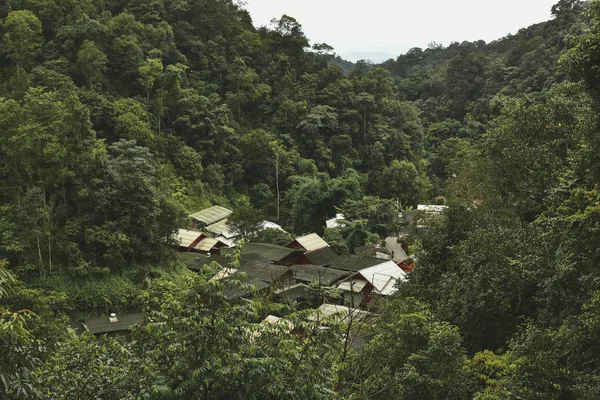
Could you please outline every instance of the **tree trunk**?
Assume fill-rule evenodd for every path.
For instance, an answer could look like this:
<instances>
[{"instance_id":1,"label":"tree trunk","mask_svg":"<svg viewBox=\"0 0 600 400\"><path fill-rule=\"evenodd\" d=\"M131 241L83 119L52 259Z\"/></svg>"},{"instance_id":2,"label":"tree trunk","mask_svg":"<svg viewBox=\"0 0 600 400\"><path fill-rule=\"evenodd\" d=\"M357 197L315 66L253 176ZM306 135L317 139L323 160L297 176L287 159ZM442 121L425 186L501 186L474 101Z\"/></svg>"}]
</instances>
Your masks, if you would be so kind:
<instances>
[{"instance_id":1,"label":"tree trunk","mask_svg":"<svg viewBox=\"0 0 600 400\"><path fill-rule=\"evenodd\" d=\"M39 235L36 235L37 246L38 252L38 258L39 270L40 278L42 275L42 268L43 262L41 250Z\"/></svg>"},{"instance_id":2,"label":"tree trunk","mask_svg":"<svg viewBox=\"0 0 600 400\"><path fill-rule=\"evenodd\" d=\"M277 200L277 220L279 223L280 215L280 199L279 180L279 160L276 160L276 180Z\"/></svg>"}]
</instances>

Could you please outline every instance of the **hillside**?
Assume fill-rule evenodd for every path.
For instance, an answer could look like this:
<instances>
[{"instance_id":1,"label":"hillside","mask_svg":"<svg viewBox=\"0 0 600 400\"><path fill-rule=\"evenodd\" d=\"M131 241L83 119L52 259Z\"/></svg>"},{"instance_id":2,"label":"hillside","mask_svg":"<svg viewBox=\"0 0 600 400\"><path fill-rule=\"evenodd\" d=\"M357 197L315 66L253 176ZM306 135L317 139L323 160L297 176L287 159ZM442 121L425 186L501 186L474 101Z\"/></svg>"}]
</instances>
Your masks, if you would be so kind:
<instances>
[{"instance_id":1,"label":"hillside","mask_svg":"<svg viewBox=\"0 0 600 400\"><path fill-rule=\"evenodd\" d=\"M553 19L489 43L481 41L415 48L381 64L344 62L327 43L310 45L299 21L285 14L268 27L254 28L250 14L232 0L119 0L93 1L24 0L0 3L0 347L0 398L227 398L572 399L600 397L597 338L600 147L597 136L600 1L560 0L552 9ZM409 256L395 271L394 279L382 283L364 275L360 284L370 305L347 317L323 319L315 309L345 300L338 287L310 281L295 282L304 302L282 300L269 275L252 272L259 267L294 277L310 273L289 261L324 267L308 253L276 247L317 232L332 250L324 257L354 259L361 253L376 254L401 232L408 234L396 242ZM207 228L189 216L214 204L232 210L228 226L253 244L225 261L203 251L200 264L182 253L181 232ZM98 338L88 332L79 336L67 327L115 312L140 318L144 325L123 336ZM351 264L346 272L328 273L347 283L351 299L358 279ZM260 243L281 256L276 260L247 252ZM418 204L446 205L432 213L414 213ZM341 213L346 220L327 229L326 222ZM221 281L231 268L251 271ZM266 297L260 293L268 279L272 289ZM211 237L207 247L227 245ZM356 347L348 337L361 337Z\"/></svg>"}]
</instances>

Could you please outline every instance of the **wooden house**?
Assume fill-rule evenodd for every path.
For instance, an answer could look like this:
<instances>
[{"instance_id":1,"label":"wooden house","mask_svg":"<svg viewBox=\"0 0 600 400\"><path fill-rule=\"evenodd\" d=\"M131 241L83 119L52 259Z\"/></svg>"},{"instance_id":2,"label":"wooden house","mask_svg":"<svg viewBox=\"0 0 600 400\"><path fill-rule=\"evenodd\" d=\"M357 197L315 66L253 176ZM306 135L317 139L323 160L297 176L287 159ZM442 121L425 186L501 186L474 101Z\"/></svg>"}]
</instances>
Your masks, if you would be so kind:
<instances>
[{"instance_id":1,"label":"wooden house","mask_svg":"<svg viewBox=\"0 0 600 400\"><path fill-rule=\"evenodd\" d=\"M392 261L387 262L362 269L356 272L342 282L337 286L341 293L343 304L352 307L363 307L369 305L373 299L373 295L380 296L389 296L397 291L396 283L406 279L406 273L397 264Z\"/></svg>"}]
</instances>

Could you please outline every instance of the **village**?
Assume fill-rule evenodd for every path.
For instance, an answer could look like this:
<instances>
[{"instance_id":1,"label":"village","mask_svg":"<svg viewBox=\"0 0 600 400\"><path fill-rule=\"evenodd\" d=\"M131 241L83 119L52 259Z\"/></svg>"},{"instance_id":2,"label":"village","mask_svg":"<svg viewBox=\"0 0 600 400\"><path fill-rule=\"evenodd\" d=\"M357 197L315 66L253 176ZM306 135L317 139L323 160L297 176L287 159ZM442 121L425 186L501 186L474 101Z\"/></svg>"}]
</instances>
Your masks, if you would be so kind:
<instances>
[{"instance_id":1,"label":"village","mask_svg":"<svg viewBox=\"0 0 600 400\"><path fill-rule=\"evenodd\" d=\"M407 246L401 235L387 237L379 243L368 244L355 248L353 253L337 254L322 237L315 232L297 237L283 246L246 240L229 222L232 210L219 206L213 206L189 215L190 225L177 231L174 237L177 259L191 271L200 272L208 265L213 266L216 272L209 280L222 282L223 294L228 301L249 301L253 298L263 297L294 310L313 309L315 314L308 319L318 320L325 328L330 321L343 322L355 328L348 331L350 345L360 347L364 340L362 335L356 334L362 324L369 323L370 317L376 316L376 307L378 300L393 295L414 267L413 260L407 254ZM95 335L116 335L127 334L133 326L144 324L145 313L136 313L119 315L112 313L106 316L91 319L75 324L74 329L80 332L86 330ZM417 209L398 215L407 224L411 223L422 229L427 229L421 216L436 216L443 213L447 206L433 205L419 205ZM290 333L302 334L294 331L293 325L282 316L266 315L262 324L285 324ZM333 229L345 223L344 214L338 214L325 222L325 229ZM284 231L280 225L270 221L263 221L258 224L257 230L274 229Z\"/></svg>"}]
</instances>

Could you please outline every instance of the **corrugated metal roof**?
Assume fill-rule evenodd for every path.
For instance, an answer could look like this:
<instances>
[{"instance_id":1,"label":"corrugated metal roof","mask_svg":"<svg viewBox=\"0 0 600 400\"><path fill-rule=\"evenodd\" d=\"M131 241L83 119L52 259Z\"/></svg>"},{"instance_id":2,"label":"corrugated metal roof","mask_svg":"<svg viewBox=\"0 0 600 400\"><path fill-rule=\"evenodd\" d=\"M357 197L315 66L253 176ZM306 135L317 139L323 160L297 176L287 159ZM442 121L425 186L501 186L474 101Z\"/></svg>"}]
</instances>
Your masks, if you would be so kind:
<instances>
[{"instance_id":1,"label":"corrugated metal roof","mask_svg":"<svg viewBox=\"0 0 600 400\"><path fill-rule=\"evenodd\" d=\"M315 233L311 233L311 234L299 237L298 237L293 241L298 243L307 251L312 251L324 248L329 246L319 235Z\"/></svg>"},{"instance_id":2,"label":"corrugated metal roof","mask_svg":"<svg viewBox=\"0 0 600 400\"><path fill-rule=\"evenodd\" d=\"M281 230L285 232L285 231L282 227L282 226L273 222L265 220L263 220L260 224L259 226L260 230L271 229L276 229Z\"/></svg>"},{"instance_id":3,"label":"corrugated metal roof","mask_svg":"<svg viewBox=\"0 0 600 400\"><path fill-rule=\"evenodd\" d=\"M225 297L229 300L240 297L244 297L261 291L266 289L271 285L258 279L248 276L245 278L240 278L242 285L238 287L237 285L232 282L228 280L224 280L223 293ZM235 276L235 274L231 276Z\"/></svg>"},{"instance_id":4,"label":"corrugated metal roof","mask_svg":"<svg viewBox=\"0 0 600 400\"><path fill-rule=\"evenodd\" d=\"M221 235L229 239L239 236L237 232L234 232L228 224L228 220L225 219L210 225L206 227L206 230L217 235Z\"/></svg>"},{"instance_id":5,"label":"corrugated metal roof","mask_svg":"<svg viewBox=\"0 0 600 400\"><path fill-rule=\"evenodd\" d=\"M352 319L356 321L364 320L368 317L375 316L375 314L356 308L350 308L346 306L330 304L322 304L317 310L317 315L312 315L308 317L309 320L326 319L331 319L339 321L346 319Z\"/></svg>"},{"instance_id":6,"label":"corrugated metal roof","mask_svg":"<svg viewBox=\"0 0 600 400\"><path fill-rule=\"evenodd\" d=\"M220 235L216 237L215 238L225 244L226 246L230 247L234 247L238 244L237 240L233 239L227 238L221 235Z\"/></svg>"},{"instance_id":7,"label":"corrugated metal roof","mask_svg":"<svg viewBox=\"0 0 600 400\"><path fill-rule=\"evenodd\" d=\"M387 261L385 263L367 268L359 271L360 275L373 285L373 286L377 294L389 295L393 293L397 290L393 285L399 280L406 280L406 273L396 264L392 261ZM389 283L391 279L393 282Z\"/></svg>"},{"instance_id":8,"label":"corrugated metal roof","mask_svg":"<svg viewBox=\"0 0 600 400\"><path fill-rule=\"evenodd\" d=\"M417 207L417 211L423 211L427 213L438 214L440 214L444 212L448 207L444 205L418 205Z\"/></svg>"},{"instance_id":9,"label":"corrugated metal roof","mask_svg":"<svg viewBox=\"0 0 600 400\"><path fill-rule=\"evenodd\" d=\"M145 315L144 313L136 313L134 314L127 314L117 315L117 322L110 322L109 318L108 316L99 318L87 319L84 326L93 334L100 334L112 332L125 331L130 330L133 326L141 324L144 321Z\"/></svg>"},{"instance_id":10,"label":"corrugated metal roof","mask_svg":"<svg viewBox=\"0 0 600 400\"><path fill-rule=\"evenodd\" d=\"M251 243L246 243L242 250L242 255L246 255L251 253L255 253L269 260L274 261L280 261L291 255L295 253L300 257L303 252L298 250L280 246L270 244L258 243Z\"/></svg>"},{"instance_id":11,"label":"corrugated metal roof","mask_svg":"<svg viewBox=\"0 0 600 400\"><path fill-rule=\"evenodd\" d=\"M236 273L238 270L234 268L224 268L216 273L209 281L217 281L228 277Z\"/></svg>"},{"instance_id":12,"label":"corrugated metal roof","mask_svg":"<svg viewBox=\"0 0 600 400\"><path fill-rule=\"evenodd\" d=\"M334 269L329 267L323 267L312 265L295 265L289 268L294 271L295 279L301 281L309 283L313 281L319 282L323 285L329 286L334 282L351 274L347 271Z\"/></svg>"},{"instance_id":13,"label":"corrugated metal roof","mask_svg":"<svg viewBox=\"0 0 600 400\"><path fill-rule=\"evenodd\" d=\"M338 259L339 257L329 246L324 248L305 253L305 255L312 264L321 266L324 265L329 265Z\"/></svg>"},{"instance_id":14,"label":"corrugated metal roof","mask_svg":"<svg viewBox=\"0 0 600 400\"><path fill-rule=\"evenodd\" d=\"M177 233L175 238L179 244L180 247L187 247L191 246L194 241L205 234L201 232L190 230L182 229L178 229Z\"/></svg>"},{"instance_id":15,"label":"corrugated metal roof","mask_svg":"<svg viewBox=\"0 0 600 400\"><path fill-rule=\"evenodd\" d=\"M244 272L250 277L256 278L266 282L270 283L277 280L290 271L288 268L272 264L263 263L258 261L250 261L241 265L238 272Z\"/></svg>"},{"instance_id":16,"label":"corrugated metal roof","mask_svg":"<svg viewBox=\"0 0 600 400\"><path fill-rule=\"evenodd\" d=\"M213 238L204 238L193 248L200 251L209 252L218 244L220 243L217 239Z\"/></svg>"},{"instance_id":17,"label":"corrugated metal roof","mask_svg":"<svg viewBox=\"0 0 600 400\"><path fill-rule=\"evenodd\" d=\"M329 228L335 228L340 227L343 225L338 221L344 221L344 214L342 213L337 213L335 218L330 219L326 221L326 227Z\"/></svg>"},{"instance_id":18,"label":"corrugated metal roof","mask_svg":"<svg viewBox=\"0 0 600 400\"><path fill-rule=\"evenodd\" d=\"M400 263L404 261L408 258L404 250L398 242L398 238L394 237L387 237L385 240L386 247L389 251L394 253L393 259L396 263Z\"/></svg>"},{"instance_id":19,"label":"corrugated metal roof","mask_svg":"<svg viewBox=\"0 0 600 400\"><path fill-rule=\"evenodd\" d=\"M291 300L296 300L305 297L307 285L301 283L297 283L292 285L284 287L284 288L273 291L273 295L283 298Z\"/></svg>"},{"instance_id":20,"label":"corrugated metal roof","mask_svg":"<svg viewBox=\"0 0 600 400\"><path fill-rule=\"evenodd\" d=\"M341 290L347 291L351 291L355 293L357 293L361 292L368 283L368 282L362 279L350 279L339 283L341 284L337 287Z\"/></svg>"},{"instance_id":21,"label":"corrugated metal roof","mask_svg":"<svg viewBox=\"0 0 600 400\"><path fill-rule=\"evenodd\" d=\"M177 257L180 261L184 263L188 269L196 271L200 271L204 265L210 264L211 262L215 262L222 267L227 267L232 260L228 257L216 255L211 255L210 257L205 254L194 252L177 252Z\"/></svg>"},{"instance_id":22,"label":"corrugated metal roof","mask_svg":"<svg viewBox=\"0 0 600 400\"><path fill-rule=\"evenodd\" d=\"M358 256L358 255L346 253L338 257L338 259L331 263L329 267L333 268L357 272L363 269L376 265L388 262L390 262L387 260L369 257Z\"/></svg>"},{"instance_id":23,"label":"corrugated metal roof","mask_svg":"<svg viewBox=\"0 0 600 400\"><path fill-rule=\"evenodd\" d=\"M208 208L190 215L193 218L207 225L213 224L226 218L233 212L226 208L218 206L214 206L209 208Z\"/></svg>"}]
</instances>

